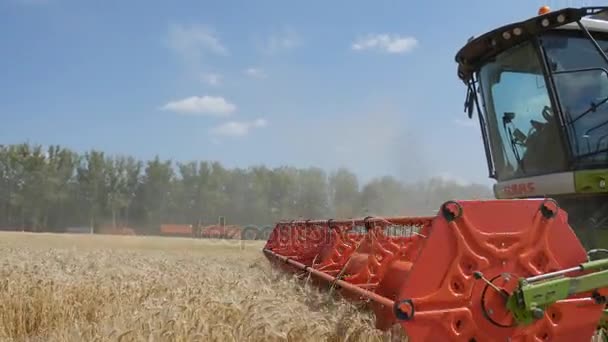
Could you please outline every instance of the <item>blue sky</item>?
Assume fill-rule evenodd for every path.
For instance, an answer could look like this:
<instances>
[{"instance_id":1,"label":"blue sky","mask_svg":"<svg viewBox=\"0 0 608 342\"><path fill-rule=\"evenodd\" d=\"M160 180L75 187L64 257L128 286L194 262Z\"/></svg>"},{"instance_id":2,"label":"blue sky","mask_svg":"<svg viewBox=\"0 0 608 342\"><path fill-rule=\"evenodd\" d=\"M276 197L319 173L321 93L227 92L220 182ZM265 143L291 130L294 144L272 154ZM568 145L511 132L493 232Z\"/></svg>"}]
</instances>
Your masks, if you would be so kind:
<instances>
[{"instance_id":1,"label":"blue sky","mask_svg":"<svg viewBox=\"0 0 608 342\"><path fill-rule=\"evenodd\" d=\"M95 148L114 154L129 154L141 158L159 156L180 161L197 160L217 160L230 167L264 164L271 166L291 165L300 167L317 166L330 170L344 166L356 172L363 181L389 174L407 180L436 175L489 184L477 121L468 121L463 110L465 88L457 78L454 55L467 39L501 24L533 16L543 3L556 8L571 5L599 5L594 1L405 1L258 1L50 0L0 0L0 114L2 143L59 144L80 151Z\"/></svg>"}]
</instances>

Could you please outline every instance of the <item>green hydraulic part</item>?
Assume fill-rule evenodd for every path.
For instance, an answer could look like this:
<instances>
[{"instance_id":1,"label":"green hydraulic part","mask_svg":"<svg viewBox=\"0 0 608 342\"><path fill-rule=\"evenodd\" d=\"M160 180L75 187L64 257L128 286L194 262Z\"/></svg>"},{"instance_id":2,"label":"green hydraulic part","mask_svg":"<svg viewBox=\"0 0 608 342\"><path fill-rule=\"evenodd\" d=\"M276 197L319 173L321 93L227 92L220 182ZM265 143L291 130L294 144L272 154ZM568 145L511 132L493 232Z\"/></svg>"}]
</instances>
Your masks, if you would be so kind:
<instances>
[{"instance_id":1,"label":"green hydraulic part","mask_svg":"<svg viewBox=\"0 0 608 342\"><path fill-rule=\"evenodd\" d=\"M510 293L500 288L485 278L481 272L474 272L475 278L483 280L488 286L498 292L505 300L507 310L513 315L514 325L531 325L537 320L542 319L547 309L552 305L560 301L585 292L591 292L593 300L599 304L607 303L607 298L600 294L599 289L608 288L608 258L595 260L591 260L574 267L557 271L519 279L517 288ZM608 309L605 309L597 327L603 332L603 339L608 342ZM586 272L585 274L576 276L566 276L575 272ZM508 277L505 273L503 276Z\"/></svg>"},{"instance_id":2,"label":"green hydraulic part","mask_svg":"<svg viewBox=\"0 0 608 342\"><path fill-rule=\"evenodd\" d=\"M527 325L532 323L536 320L542 318L546 309L557 301L569 298L570 296L590 291L594 291L594 299L600 303L605 302L606 298L602 297L595 291L600 288L608 287L608 259L601 259L584 263L572 268L527 278L520 279L518 289L511 294L507 300L507 307L512 313L516 321L521 325ZM565 274L583 271L593 271L580 276L570 277Z\"/></svg>"}]
</instances>

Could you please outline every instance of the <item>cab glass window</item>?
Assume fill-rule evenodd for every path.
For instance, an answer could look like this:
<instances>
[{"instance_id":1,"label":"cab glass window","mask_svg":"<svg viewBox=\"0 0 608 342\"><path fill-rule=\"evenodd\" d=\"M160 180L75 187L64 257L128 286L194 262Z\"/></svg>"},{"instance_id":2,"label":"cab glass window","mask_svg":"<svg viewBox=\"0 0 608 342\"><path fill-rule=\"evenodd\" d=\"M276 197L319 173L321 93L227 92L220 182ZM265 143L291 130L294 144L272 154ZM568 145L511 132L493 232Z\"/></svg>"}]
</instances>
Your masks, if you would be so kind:
<instances>
[{"instance_id":1,"label":"cab glass window","mask_svg":"<svg viewBox=\"0 0 608 342\"><path fill-rule=\"evenodd\" d=\"M591 41L577 32L556 32L543 37L541 42L546 53L552 73L561 107L564 114L571 147L578 167L588 167L596 165L605 165L608 160L608 103L608 64L599 53ZM597 35L595 38L604 50L608 50L608 41Z\"/></svg>"},{"instance_id":2,"label":"cab glass window","mask_svg":"<svg viewBox=\"0 0 608 342\"><path fill-rule=\"evenodd\" d=\"M482 68L479 75L490 143L497 179L503 180L563 171L566 167L566 157L559 133L559 126L553 111L538 55L532 43L526 42L500 54L495 60Z\"/></svg>"}]
</instances>

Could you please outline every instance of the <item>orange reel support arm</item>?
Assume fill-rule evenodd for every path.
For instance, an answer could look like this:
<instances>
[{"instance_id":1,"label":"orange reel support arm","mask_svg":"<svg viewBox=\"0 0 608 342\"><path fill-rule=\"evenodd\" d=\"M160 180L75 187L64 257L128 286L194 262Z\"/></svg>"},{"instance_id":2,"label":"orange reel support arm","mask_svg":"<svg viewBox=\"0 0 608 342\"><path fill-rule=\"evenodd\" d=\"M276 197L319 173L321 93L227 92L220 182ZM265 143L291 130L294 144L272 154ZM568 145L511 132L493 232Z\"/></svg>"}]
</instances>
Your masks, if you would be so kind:
<instances>
[{"instance_id":1,"label":"orange reel support arm","mask_svg":"<svg viewBox=\"0 0 608 342\"><path fill-rule=\"evenodd\" d=\"M334 277L305 265L294 260L277 254L267 249L262 250L267 254L293 266L303 271L305 271L328 282L332 282L345 289L353 292L387 307L391 308L395 305L394 301L358 287L357 286Z\"/></svg>"}]
</instances>

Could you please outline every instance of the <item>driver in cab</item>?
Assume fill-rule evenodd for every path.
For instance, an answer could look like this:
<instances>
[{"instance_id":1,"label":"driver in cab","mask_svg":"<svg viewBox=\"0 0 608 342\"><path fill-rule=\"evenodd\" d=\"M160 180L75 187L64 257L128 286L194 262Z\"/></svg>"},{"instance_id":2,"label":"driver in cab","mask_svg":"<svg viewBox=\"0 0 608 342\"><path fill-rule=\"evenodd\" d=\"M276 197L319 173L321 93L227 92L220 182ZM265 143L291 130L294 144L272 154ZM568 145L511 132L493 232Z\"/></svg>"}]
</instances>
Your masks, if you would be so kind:
<instances>
[{"instance_id":1,"label":"driver in cab","mask_svg":"<svg viewBox=\"0 0 608 342\"><path fill-rule=\"evenodd\" d=\"M525 149L520 167L523 174L530 175L540 174L559 171L563 170L566 160L559 133L559 126L554 113L550 106L544 106L540 114L544 120L540 121L538 117L534 119L530 119L531 128L527 136L517 129L514 133L514 137Z\"/></svg>"}]
</instances>

